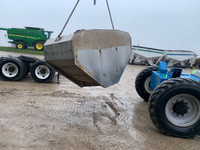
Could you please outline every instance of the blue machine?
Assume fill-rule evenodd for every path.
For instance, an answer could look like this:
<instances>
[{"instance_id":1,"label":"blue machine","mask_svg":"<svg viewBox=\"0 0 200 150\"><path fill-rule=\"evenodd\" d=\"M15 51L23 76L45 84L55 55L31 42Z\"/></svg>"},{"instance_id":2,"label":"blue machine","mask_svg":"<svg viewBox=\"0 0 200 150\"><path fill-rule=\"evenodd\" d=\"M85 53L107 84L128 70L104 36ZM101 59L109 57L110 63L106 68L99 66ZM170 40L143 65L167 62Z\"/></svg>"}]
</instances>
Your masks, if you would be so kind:
<instances>
[{"instance_id":1,"label":"blue machine","mask_svg":"<svg viewBox=\"0 0 200 150\"><path fill-rule=\"evenodd\" d=\"M172 67L168 72L166 62L160 62L158 66L151 66L146 68L139 72L138 76L136 77L135 86L137 92L145 101L149 103L149 114L152 121L155 126L163 133L167 135L170 135L178 137L186 137L193 138L200 133L200 70L195 70L190 74L183 74L181 68Z\"/></svg>"},{"instance_id":2,"label":"blue machine","mask_svg":"<svg viewBox=\"0 0 200 150\"><path fill-rule=\"evenodd\" d=\"M198 82L200 82L200 70L195 70L190 74L182 74L182 68L180 68L172 67L170 71L168 73L167 68L166 62L159 62L158 69L158 71L152 71L150 87L152 91L153 90L164 81L169 79L178 77L185 78L189 78Z\"/></svg>"}]
</instances>

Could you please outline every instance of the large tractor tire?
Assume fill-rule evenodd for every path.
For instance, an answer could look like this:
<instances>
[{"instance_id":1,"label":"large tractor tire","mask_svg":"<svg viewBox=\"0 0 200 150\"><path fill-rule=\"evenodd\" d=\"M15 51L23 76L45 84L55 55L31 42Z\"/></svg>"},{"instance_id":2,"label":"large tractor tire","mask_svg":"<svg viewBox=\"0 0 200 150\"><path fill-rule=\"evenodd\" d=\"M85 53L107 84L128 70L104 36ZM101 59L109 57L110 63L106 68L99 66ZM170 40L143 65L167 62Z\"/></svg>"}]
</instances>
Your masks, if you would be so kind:
<instances>
[{"instance_id":1,"label":"large tractor tire","mask_svg":"<svg viewBox=\"0 0 200 150\"><path fill-rule=\"evenodd\" d=\"M183 137L192 138L196 136L196 135L200 133L200 84L190 79L176 78L174 78L167 81L165 81L155 89L149 99L149 109L150 117L152 120L155 126L164 134L178 137Z\"/></svg>"},{"instance_id":2,"label":"large tractor tire","mask_svg":"<svg viewBox=\"0 0 200 150\"><path fill-rule=\"evenodd\" d=\"M152 71L157 71L158 69L159 68L155 66L151 66L147 68L142 70L137 76L135 82L135 86L136 90L140 97L144 99L147 103L148 102L150 94L152 93L152 91L150 87L151 77Z\"/></svg>"},{"instance_id":3,"label":"large tractor tire","mask_svg":"<svg viewBox=\"0 0 200 150\"><path fill-rule=\"evenodd\" d=\"M41 41L36 41L34 45L34 49L39 51L43 51L44 47L44 43Z\"/></svg>"},{"instance_id":4,"label":"large tractor tire","mask_svg":"<svg viewBox=\"0 0 200 150\"><path fill-rule=\"evenodd\" d=\"M47 83L51 82L54 77L55 73L53 70L46 65L45 61L38 61L34 63L31 67L30 73L32 77L36 82L43 83Z\"/></svg>"},{"instance_id":5,"label":"large tractor tire","mask_svg":"<svg viewBox=\"0 0 200 150\"><path fill-rule=\"evenodd\" d=\"M26 46L24 42L20 41L16 42L16 48L19 49L25 49Z\"/></svg>"},{"instance_id":6,"label":"large tractor tire","mask_svg":"<svg viewBox=\"0 0 200 150\"><path fill-rule=\"evenodd\" d=\"M22 79L26 74L27 70L27 68L23 61L18 58L6 58L2 60L0 64L0 75L4 80L11 81L18 81Z\"/></svg>"}]
</instances>

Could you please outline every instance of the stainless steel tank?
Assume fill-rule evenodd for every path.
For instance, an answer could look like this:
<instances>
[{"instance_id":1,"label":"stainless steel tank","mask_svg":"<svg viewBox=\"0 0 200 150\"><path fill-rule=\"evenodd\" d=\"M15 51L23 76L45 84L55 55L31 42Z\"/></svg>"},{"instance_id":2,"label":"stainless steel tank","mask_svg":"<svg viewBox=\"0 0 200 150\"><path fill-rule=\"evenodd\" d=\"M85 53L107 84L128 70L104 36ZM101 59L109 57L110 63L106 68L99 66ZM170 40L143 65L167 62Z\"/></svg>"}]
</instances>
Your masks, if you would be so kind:
<instances>
[{"instance_id":1,"label":"stainless steel tank","mask_svg":"<svg viewBox=\"0 0 200 150\"><path fill-rule=\"evenodd\" d=\"M118 83L123 72L127 64L130 57L132 45L130 35L126 32L121 31L117 30L106 30L94 29L92 30L81 30L77 31L73 34L60 37L60 39L49 39L45 44L45 59L48 65L69 79L73 82L82 87L87 86L100 86L107 87L112 85Z\"/></svg>"}]
</instances>

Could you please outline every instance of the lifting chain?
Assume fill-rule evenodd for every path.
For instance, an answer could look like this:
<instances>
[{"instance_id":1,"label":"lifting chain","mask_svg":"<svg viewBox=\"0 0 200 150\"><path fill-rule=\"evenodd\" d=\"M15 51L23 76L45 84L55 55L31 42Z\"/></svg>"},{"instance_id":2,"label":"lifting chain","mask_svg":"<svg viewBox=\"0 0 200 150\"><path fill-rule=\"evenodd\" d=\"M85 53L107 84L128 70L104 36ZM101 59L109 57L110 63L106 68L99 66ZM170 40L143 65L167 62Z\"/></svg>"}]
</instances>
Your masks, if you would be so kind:
<instances>
[{"instance_id":1,"label":"lifting chain","mask_svg":"<svg viewBox=\"0 0 200 150\"><path fill-rule=\"evenodd\" d=\"M62 35L63 32L66 27L72 16L80 1L81 0L77 0L77 1L72 11L65 24L58 36L56 40L59 40L61 35ZM112 16L109 5L108 0L106 0L106 2L108 10L111 23L112 27L113 31L114 29L114 24L112 18ZM94 0L94 5L96 5L96 0Z\"/></svg>"}]
</instances>

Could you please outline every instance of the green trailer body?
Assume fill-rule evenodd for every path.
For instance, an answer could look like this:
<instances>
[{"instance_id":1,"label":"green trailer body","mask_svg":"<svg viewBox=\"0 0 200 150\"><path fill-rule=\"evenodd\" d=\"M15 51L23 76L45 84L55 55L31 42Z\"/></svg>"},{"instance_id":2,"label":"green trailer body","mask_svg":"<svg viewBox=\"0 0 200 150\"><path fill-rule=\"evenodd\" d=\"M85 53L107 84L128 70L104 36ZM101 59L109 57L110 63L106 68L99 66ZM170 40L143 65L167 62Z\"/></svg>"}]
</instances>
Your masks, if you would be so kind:
<instances>
[{"instance_id":1,"label":"green trailer body","mask_svg":"<svg viewBox=\"0 0 200 150\"><path fill-rule=\"evenodd\" d=\"M45 30L41 28L29 27L27 27L23 28L0 28L0 30L6 30L7 32L8 37L11 41L8 42L16 45L16 48L21 49L22 49L26 48L30 46L35 48L37 50L43 50L43 45L46 41L46 40L50 38L52 31L45 31Z\"/></svg>"}]
</instances>

